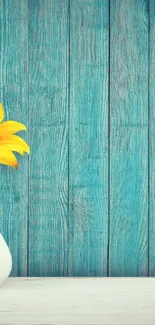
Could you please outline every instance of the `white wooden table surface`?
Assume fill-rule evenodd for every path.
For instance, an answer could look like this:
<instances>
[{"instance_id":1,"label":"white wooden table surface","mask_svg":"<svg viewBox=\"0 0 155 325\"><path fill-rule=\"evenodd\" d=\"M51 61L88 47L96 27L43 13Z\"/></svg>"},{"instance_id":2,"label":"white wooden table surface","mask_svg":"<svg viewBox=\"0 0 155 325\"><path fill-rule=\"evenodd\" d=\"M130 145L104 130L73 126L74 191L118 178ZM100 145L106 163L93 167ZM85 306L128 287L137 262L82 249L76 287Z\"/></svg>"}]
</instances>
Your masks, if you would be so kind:
<instances>
[{"instance_id":1,"label":"white wooden table surface","mask_svg":"<svg viewBox=\"0 0 155 325\"><path fill-rule=\"evenodd\" d=\"M4 286L0 288L0 324L6 325L35 325L89 325L145 325L155 325L155 279L151 278L43 278L12 278L7 281Z\"/></svg>"}]
</instances>

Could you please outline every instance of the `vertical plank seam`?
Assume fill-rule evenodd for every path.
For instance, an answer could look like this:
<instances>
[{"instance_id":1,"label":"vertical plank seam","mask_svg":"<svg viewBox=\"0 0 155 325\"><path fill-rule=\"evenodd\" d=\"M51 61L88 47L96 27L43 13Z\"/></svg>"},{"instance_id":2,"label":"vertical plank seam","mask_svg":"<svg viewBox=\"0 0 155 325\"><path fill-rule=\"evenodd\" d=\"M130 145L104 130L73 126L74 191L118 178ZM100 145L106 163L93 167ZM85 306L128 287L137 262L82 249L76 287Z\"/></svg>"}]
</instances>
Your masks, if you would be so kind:
<instances>
[{"instance_id":1,"label":"vertical plank seam","mask_svg":"<svg viewBox=\"0 0 155 325\"><path fill-rule=\"evenodd\" d=\"M5 103L4 102L4 92L3 87L4 89L3 82L3 72L2 74L3 68L3 56L4 40L4 34L3 17L3 13L1 9L0 14L0 21L1 37L1 49L0 66L1 73L0 76L0 98L1 96L0 100L4 106ZM1 213L0 218L0 233L4 232L3 231L3 218ZM0 205L1 207L3 206L1 205ZM0 180L1 181L2 177Z\"/></svg>"},{"instance_id":2,"label":"vertical plank seam","mask_svg":"<svg viewBox=\"0 0 155 325\"><path fill-rule=\"evenodd\" d=\"M70 240L69 239L70 221L70 0L68 0L68 217L67 234L67 278L69 275L69 256L70 252L69 247Z\"/></svg>"},{"instance_id":3,"label":"vertical plank seam","mask_svg":"<svg viewBox=\"0 0 155 325\"><path fill-rule=\"evenodd\" d=\"M107 253L107 275L109 278L110 272L109 262L110 260L110 10L111 4L110 0L109 0L108 7L108 234Z\"/></svg>"},{"instance_id":4,"label":"vertical plank seam","mask_svg":"<svg viewBox=\"0 0 155 325\"><path fill-rule=\"evenodd\" d=\"M29 276L29 221L30 203L30 157L28 154L28 200L27 205L28 203L27 210L27 276ZM28 1L28 46L27 44L28 52L28 85L28 143L30 146L30 119L29 102L29 61L30 63L29 56L30 56L29 51L29 25L30 21L29 16L30 5L29 4L29 0Z\"/></svg>"},{"instance_id":5,"label":"vertical plank seam","mask_svg":"<svg viewBox=\"0 0 155 325\"><path fill-rule=\"evenodd\" d=\"M148 276L150 276L150 0L148 0Z\"/></svg>"}]
</instances>

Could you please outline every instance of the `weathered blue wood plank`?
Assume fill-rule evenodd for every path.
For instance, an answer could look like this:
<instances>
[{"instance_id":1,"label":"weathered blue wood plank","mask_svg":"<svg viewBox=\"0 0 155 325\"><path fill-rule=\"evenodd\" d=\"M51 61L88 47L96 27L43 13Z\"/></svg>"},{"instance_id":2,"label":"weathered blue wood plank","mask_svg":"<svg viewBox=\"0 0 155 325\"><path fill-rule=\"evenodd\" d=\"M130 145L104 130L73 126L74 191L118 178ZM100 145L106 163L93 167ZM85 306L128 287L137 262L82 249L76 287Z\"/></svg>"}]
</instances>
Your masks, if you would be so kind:
<instances>
[{"instance_id":1,"label":"weathered blue wood plank","mask_svg":"<svg viewBox=\"0 0 155 325\"><path fill-rule=\"evenodd\" d=\"M1 96L0 101L3 102L6 113L6 119L16 120L22 122L28 127L28 77L27 73L28 67L28 0L4 0L0 2L0 92ZM10 248L13 259L13 265L12 276L26 276L27 272L27 220L28 188L28 157L19 157L19 168L17 171L12 169L12 168L0 165L0 229ZM25 135L25 139L27 139L27 135Z\"/></svg>"},{"instance_id":2,"label":"weathered blue wood plank","mask_svg":"<svg viewBox=\"0 0 155 325\"><path fill-rule=\"evenodd\" d=\"M71 276L101 276L107 274L107 251L108 229L108 123L108 1L98 1L92 0L88 1L76 0L71 0L70 3L70 122L69 171L69 195L70 199L69 204L69 261L68 274Z\"/></svg>"},{"instance_id":3,"label":"weathered blue wood plank","mask_svg":"<svg viewBox=\"0 0 155 325\"><path fill-rule=\"evenodd\" d=\"M111 88L110 97L110 197L111 202L110 209L110 276L148 276L148 5L147 1L139 0L135 0L117 1L111 0L111 8L110 12L111 18L111 35L110 44L111 48L110 69Z\"/></svg>"},{"instance_id":4,"label":"weathered blue wood plank","mask_svg":"<svg viewBox=\"0 0 155 325\"><path fill-rule=\"evenodd\" d=\"M68 88L68 61L68 1L55 0L49 1L40 0L38 1L29 1L29 15L30 19L29 36L29 92L31 144L30 169L29 217L29 276L65 276L67 271L67 235L68 213L68 141L67 137L68 127L68 100L67 96Z\"/></svg>"},{"instance_id":5,"label":"weathered blue wood plank","mask_svg":"<svg viewBox=\"0 0 155 325\"><path fill-rule=\"evenodd\" d=\"M150 176L150 189L149 187L150 200L149 223L150 221L149 228L150 239L149 246L149 270L150 276L155 276L155 75L154 71L155 63L155 2L152 0L150 0L150 43L150 48L149 55L150 59L149 80L150 90L149 88L150 94L150 98L149 105L150 103L149 112L150 117L149 124L150 129L149 136L149 145L150 165Z\"/></svg>"}]
</instances>

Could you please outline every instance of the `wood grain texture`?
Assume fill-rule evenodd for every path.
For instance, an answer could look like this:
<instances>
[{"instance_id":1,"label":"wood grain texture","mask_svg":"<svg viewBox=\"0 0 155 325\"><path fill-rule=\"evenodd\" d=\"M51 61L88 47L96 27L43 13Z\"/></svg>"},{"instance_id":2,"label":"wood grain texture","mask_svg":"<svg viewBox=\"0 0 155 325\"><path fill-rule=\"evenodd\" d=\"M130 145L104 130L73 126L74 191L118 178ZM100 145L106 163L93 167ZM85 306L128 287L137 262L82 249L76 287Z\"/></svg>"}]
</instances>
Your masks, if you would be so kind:
<instances>
[{"instance_id":1,"label":"wood grain texture","mask_svg":"<svg viewBox=\"0 0 155 325\"><path fill-rule=\"evenodd\" d=\"M149 47L150 64L149 69L150 67L149 76L149 81L150 103L149 101L150 106L150 110L149 131L150 129L149 136L149 144L150 166L150 176L150 187L149 191L150 197L150 212L149 219L150 223L149 230L150 239L149 246L149 266L150 276L155 276L155 216L155 162L155 85L155 75L154 71L155 61L155 2L151 0L150 1L150 36L149 43L150 49Z\"/></svg>"},{"instance_id":2,"label":"wood grain texture","mask_svg":"<svg viewBox=\"0 0 155 325\"><path fill-rule=\"evenodd\" d=\"M110 42L111 46L110 71L111 84L110 99L110 198L111 202L110 207L110 276L148 276L148 1L136 0L116 1L112 0L110 13L111 17L111 35Z\"/></svg>"},{"instance_id":3,"label":"wood grain texture","mask_svg":"<svg viewBox=\"0 0 155 325\"><path fill-rule=\"evenodd\" d=\"M37 276L46 276L53 275L62 276L66 275L67 265L67 235L68 213L68 143L67 139L68 125L68 103L67 92L68 82L67 78L68 30L68 1L55 0L49 1L29 1L29 17L30 21L29 32L29 99L31 140L30 138L31 152L30 162L29 207L29 275Z\"/></svg>"},{"instance_id":4,"label":"wood grain texture","mask_svg":"<svg viewBox=\"0 0 155 325\"><path fill-rule=\"evenodd\" d=\"M105 278L85 278L81 279L65 278L55 278L51 279L43 278L31 279L9 279L0 290L0 325L36 325L40 324L49 325L93 325L91 324L100 325L155 325L155 279L141 278L142 279L132 278L116 278L107 279Z\"/></svg>"},{"instance_id":5,"label":"wood grain texture","mask_svg":"<svg viewBox=\"0 0 155 325\"><path fill-rule=\"evenodd\" d=\"M28 49L28 0L5 0L0 2L0 86L0 101L2 101L6 112L6 119L14 120L22 122L27 126L28 126ZM25 276L27 273L27 220L28 188L28 156L23 158L19 157L19 167L17 171L10 167L0 165L0 229L10 248L13 259L13 266L12 275ZM22 132L21 136L27 140L27 136Z\"/></svg>"},{"instance_id":6,"label":"wood grain texture","mask_svg":"<svg viewBox=\"0 0 155 325\"><path fill-rule=\"evenodd\" d=\"M107 210L108 206L108 1L80 1L70 0L70 112L69 171L69 256L69 263L68 267L70 276L101 276L107 274L107 254L108 220L108 214Z\"/></svg>"},{"instance_id":7,"label":"wood grain texture","mask_svg":"<svg viewBox=\"0 0 155 325\"><path fill-rule=\"evenodd\" d=\"M104 276L155 276L155 223L154 219L155 203L155 139L155 94L154 90L155 78L154 68L155 64L155 4L154 0L18 0L0 0L0 95L6 111L6 119L19 120L28 126L29 134L21 134L28 141L30 137L31 157L19 158L19 168L17 172L11 168L0 165L0 229L10 248L13 258L13 267L12 276ZM108 93L108 84L110 80L110 93Z\"/></svg>"}]
</instances>

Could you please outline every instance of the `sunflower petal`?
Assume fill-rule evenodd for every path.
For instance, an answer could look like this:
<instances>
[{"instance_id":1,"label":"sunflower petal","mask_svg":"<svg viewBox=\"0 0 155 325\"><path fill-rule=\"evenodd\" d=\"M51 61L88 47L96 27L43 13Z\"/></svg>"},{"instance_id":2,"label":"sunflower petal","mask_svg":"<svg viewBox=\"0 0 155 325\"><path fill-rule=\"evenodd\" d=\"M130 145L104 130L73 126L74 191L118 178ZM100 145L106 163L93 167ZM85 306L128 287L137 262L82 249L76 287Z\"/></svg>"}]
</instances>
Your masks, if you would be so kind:
<instances>
[{"instance_id":1,"label":"sunflower petal","mask_svg":"<svg viewBox=\"0 0 155 325\"><path fill-rule=\"evenodd\" d=\"M9 120L11 121L6 121L0 124L0 136L10 135L23 130L26 130L26 128L24 124L14 121Z\"/></svg>"},{"instance_id":2,"label":"sunflower petal","mask_svg":"<svg viewBox=\"0 0 155 325\"><path fill-rule=\"evenodd\" d=\"M3 121L4 117L4 111L2 103L0 103L0 123Z\"/></svg>"},{"instance_id":3,"label":"sunflower petal","mask_svg":"<svg viewBox=\"0 0 155 325\"><path fill-rule=\"evenodd\" d=\"M17 169L18 167L18 162L14 154L10 151L1 151L0 149L0 164L2 164L13 167Z\"/></svg>"},{"instance_id":4,"label":"sunflower petal","mask_svg":"<svg viewBox=\"0 0 155 325\"><path fill-rule=\"evenodd\" d=\"M30 149L27 143L20 137L15 135L11 135L11 136L4 137L0 137L0 150L9 151L15 151L23 155L24 153L25 152L29 154L30 153Z\"/></svg>"}]
</instances>

